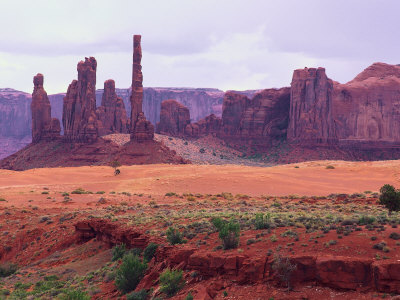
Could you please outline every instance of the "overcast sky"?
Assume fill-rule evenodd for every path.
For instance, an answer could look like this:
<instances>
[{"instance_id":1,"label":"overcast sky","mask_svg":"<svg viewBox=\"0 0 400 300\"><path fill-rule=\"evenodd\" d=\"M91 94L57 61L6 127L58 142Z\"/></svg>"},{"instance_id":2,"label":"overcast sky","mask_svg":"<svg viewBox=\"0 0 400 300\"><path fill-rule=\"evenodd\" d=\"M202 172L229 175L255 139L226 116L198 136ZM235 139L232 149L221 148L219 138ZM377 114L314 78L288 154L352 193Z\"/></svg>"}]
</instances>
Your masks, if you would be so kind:
<instances>
[{"instance_id":1,"label":"overcast sky","mask_svg":"<svg viewBox=\"0 0 400 300\"><path fill-rule=\"evenodd\" d=\"M400 63L400 1L394 0L295 0L291 1L281 0L226 0L111 0L72 0L66 1L44 0L0 0L1 7L0 26L0 87L10 87L31 93L33 88L32 79L37 72L43 73L45 77L45 88L48 93L66 92L69 83L77 77L76 64L86 56L94 56L98 61L97 88L102 88L105 80L111 78L115 80L117 87L125 88L131 85L132 43L132 34L142 34L144 86L179 87L207 87L242 90L289 86L294 68L325 66L329 77L340 82L347 82L373 62L380 61L395 64Z\"/></svg>"}]
</instances>

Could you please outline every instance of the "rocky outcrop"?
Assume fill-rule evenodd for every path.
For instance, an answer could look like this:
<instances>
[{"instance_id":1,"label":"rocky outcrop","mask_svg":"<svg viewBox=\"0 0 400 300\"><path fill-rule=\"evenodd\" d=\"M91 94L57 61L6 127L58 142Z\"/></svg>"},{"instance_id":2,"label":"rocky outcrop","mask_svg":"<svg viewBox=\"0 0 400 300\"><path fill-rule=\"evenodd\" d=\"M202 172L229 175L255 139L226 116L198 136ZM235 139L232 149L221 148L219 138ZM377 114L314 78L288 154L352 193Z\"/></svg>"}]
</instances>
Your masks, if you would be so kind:
<instances>
[{"instance_id":1,"label":"rocky outcrop","mask_svg":"<svg viewBox=\"0 0 400 300\"><path fill-rule=\"evenodd\" d=\"M130 118L131 127L130 132L131 136L131 140L138 142L143 142L153 140L154 136L154 126L150 122L146 120L142 110L143 94L143 84L142 86L143 79L141 61L142 56L141 41L141 35L134 35L133 40L133 55L132 78L132 92L130 100L131 104L131 120Z\"/></svg>"},{"instance_id":2,"label":"rocky outcrop","mask_svg":"<svg viewBox=\"0 0 400 300\"><path fill-rule=\"evenodd\" d=\"M111 247L116 245L125 244L129 248L137 248L144 249L147 245L149 241L149 236L143 232L138 230L131 227L124 227L116 223L110 222L109 220L99 219L93 219L76 222L78 223L74 224L78 242L85 242L93 238L104 242Z\"/></svg>"},{"instance_id":3,"label":"rocky outcrop","mask_svg":"<svg viewBox=\"0 0 400 300\"><path fill-rule=\"evenodd\" d=\"M157 125L157 133L159 133L174 136L183 136L185 133L185 129L188 124L190 124L190 116L189 109L183 105L174 100L167 100L162 102L161 106L160 121Z\"/></svg>"},{"instance_id":4,"label":"rocky outcrop","mask_svg":"<svg viewBox=\"0 0 400 300\"><path fill-rule=\"evenodd\" d=\"M290 88L282 88L280 89L267 89L255 94L255 96L251 99L244 95L231 92L227 92L224 99L222 118L222 127L220 132L220 136L226 139L247 140L251 140L260 143L270 143L271 141L285 138L289 119Z\"/></svg>"},{"instance_id":5,"label":"rocky outcrop","mask_svg":"<svg viewBox=\"0 0 400 300\"><path fill-rule=\"evenodd\" d=\"M244 112L250 99L246 96L232 92L227 92L224 97L222 113L222 124L221 137L236 137L240 127L240 123Z\"/></svg>"},{"instance_id":6,"label":"rocky outcrop","mask_svg":"<svg viewBox=\"0 0 400 300\"><path fill-rule=\"evenodd\" d=\"M60 124L59 120L55 118L51 118L51 105L43 86L44 78L43 74L37 74L33 80L34 86L34 90L32 94L31 110L32 114L32 142L37 143L41 141L57 139L60 135Z\"/></svg>"},{"instance_id":7,"label":"rocky outcrop","mask_svg":"<svg viewBox=\"0 0 400 300\"><path fill-rule=\"evenodd\" d=\"M324 68L306 68L294 71L291 86L291 94L289 120L289 126L287 132L287 138L289 142L300 143L306 145L323 144L336 143L336 136L335 127L332 112L332 104L333 82L326 75Z\"/></svg>"},{"instance_id":8,"label":"rocky outcrop","mask_svg":"<svg viewBox=\"0 0 400 300\"><path fill-rule=\"evenodd\" d=\"M77 69L78 73L78 80L73 80L69 87L63 103L63 117L64 137L67 141L76 142L92 143L98 138L96 107L95 87L96 83L96 75L97 63L94 57L90 57L78 63Z\"/></svg>"},{"instance_id":9,"label":"rocky outcrop","mask_svg":"<svg viewBox=\"0 0 400 300\"><path fill-rule=\"evenodd\" d=\"M334 87L333 100L333 119L335 120L337 136L340 141L340 145L345 145L360 148L366 147L371 148L383 148L394 145L400 145L400 66L390 65L379 63L375 63L362 72L353 80L345 84L336 84Z\"/></svg>"},{"instance_id":10,"label":"rocky outcrop","mask_svg":"<svg viewBox=\"0 0 400 300\"><path fill-rule=\"evenodd\" d=\"M218 117L213 114L212 114L195 123L189 124L186 126L185 131L185 136L193 138L197 138L203 136L210 135L217 136L221 130L221 126L222 120Z\"/></svg>"},{"instance_id":11,"label":"rocky outcrop","mask_svg":"<svg viewBox=\"0 0 400 300\"><path fill-rule=\"evenodd\" d=\"M115 81L111 79L104 82L104 93L103 91L101 106L97 107L96 113L98 117L98 133L100 136L109 134L114 133L128 133L130 124L129 124L125 107L124 103L122 98L118 97L115 91Z\"/></svg>"}]
</instances>

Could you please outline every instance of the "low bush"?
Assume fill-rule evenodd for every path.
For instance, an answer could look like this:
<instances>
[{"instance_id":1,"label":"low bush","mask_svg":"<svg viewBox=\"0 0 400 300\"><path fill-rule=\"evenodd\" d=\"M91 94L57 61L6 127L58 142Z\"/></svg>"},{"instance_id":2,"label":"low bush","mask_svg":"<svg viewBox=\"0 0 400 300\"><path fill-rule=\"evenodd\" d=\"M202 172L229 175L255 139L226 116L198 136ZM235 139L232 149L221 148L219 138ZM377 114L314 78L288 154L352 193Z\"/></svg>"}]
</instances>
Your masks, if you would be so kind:
<instances>
[{"instance_id":1,"label":"low bush","mask_svg":"<svg viewBox=\"0 0 400 300\"><path fill-rule=\"evenodd\" d=\"M131 253L127 253L123 258L122 263L116 272L116 276L115 283L116 286L121 292L126 293L133 291L137 286L143 277L147 268L147 264L145 261L141 261L139 257L135 256Z\"/></svg>"},{"instance_id":2,"label":"low bush","mask_svg":"<svg viewBox=\"0 0 400 300\"><path fill-rule=\"evenodd\" d=\"M261 213L257 213L255 217L254 224L255 222L255 227L257 230L266 229L270 228L271 224L271 215L272 214L268 213L265 215L264 215Z\"/></svg>"},{"instance_id":3,"label":"low bush","mask_svg":"<svg viewBox=\"0 0 400 300\"><path fill-rule=\"evenodd\" d=\"M291 279L292 273L296 270L297 266L296 264L291 264L290 259L286 257L286 258L282 257L278 252L274 257L272 268L275 272L279 279L287 285L288 290L291 290Z\"/></svg>"},{"instance_id":4,"label":"low bush","mask_svg":"<svg viewBox=\"0 0 400 300\"><path fill-rule=\"evenodd\" d=\"M143 255L144 259L148 261L149 261L153 258L158 247L158 245L154 243L149 243L149 244L145 249Z\"/></svg>"},{"instance_id":5,"label":"low bush","mask_svg":"<svg viewBox=\"0 0 400 300\"><path fill-rule=\"evenodd\" d=\"M169 227L166 232L167 239L171 245L180 244L184 243L183 237L179 230L173 227Z\"/></svg>"},{"instance_id":6,"label":"low bush","mask_svg":"<svg viewBox=\"0 0 400 300\"><path fill-rule=\"evenodd\" d=\"M18 269L16 264L6 263L4 264L0 264L0 278L3 277L7 277L15 273L17 270Z\"/></svg>"},{"instance_id":7,"label":"low bush","mask_svg":"<svg viewBox=\"0 0 400 300\"><path fill-rule=\"evenodd\" d=\"M183 288L184 284L183 277L183 271L181 270L173 270L167 269L160 275L159 279L161 288L161 292L165 293L168 297L170 297L176 294L179 290Z\"/></svg>"},{"instance_id":8,"label":"low bush","mask_svg":"<svg viewBox=\"0 0 400 300\"><path fill-rule=\"evenodd\" d=\"M213 225L215 226L219 233L219 238L221 239L223 248L224 250L230 249L237 248L239 244L240 227L239 223L236 222L232 220L228 222L219 218L213 218L212 221Z\"/></svg>"},{"instance_id":9,"label":"low bush","mask_svg":"<svg viewBox=\"0 0 400 300\"><path fill-rule=\"evenodd\" d=\"M146 300L148 295L149 294L147 290L143 289L139 291L137 291L131 292L131 293L127 295L126 299L129 300Z\"/></svg>"},{"instance_id":10,"label":"low bush","mask_svg":"<svg viewBox=\"0 0 400 300\"><path fill-rule=\"evenodd\" d=\"M78 289L79 290L66 290L60 297L61 300L90 300L91 298L87 293L82 291Z\"/></svg>"},{"instance_id":11,"label":"low bush","mask_svg":"<svg viewBox=\"0 0 400 300\"><path fill-rule=\"evenodd\" d=\"M112 252L112 261L116 261L120 259L124 256L126 252L126 248L125 244L121 244L113 247Z\"/></svg>"}]
</instances>

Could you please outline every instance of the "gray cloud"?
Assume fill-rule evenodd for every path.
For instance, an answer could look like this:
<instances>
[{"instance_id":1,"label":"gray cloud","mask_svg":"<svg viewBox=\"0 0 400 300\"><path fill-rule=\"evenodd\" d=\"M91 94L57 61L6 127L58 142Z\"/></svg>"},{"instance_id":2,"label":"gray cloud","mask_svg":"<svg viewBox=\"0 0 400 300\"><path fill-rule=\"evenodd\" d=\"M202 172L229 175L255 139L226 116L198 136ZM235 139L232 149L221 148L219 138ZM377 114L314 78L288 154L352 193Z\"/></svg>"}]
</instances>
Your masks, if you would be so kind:
<instances>
[{"instance_id":1,"label":"gray cloud","mask_svg":"<svg viewBox=\"0 0 400 300\"><path fill-rule=\"evenodd\" d=\"M2 15L0 22L0 65L0 85L31 91L32 75L38 72L45 73L48 92L64 92L70 81L76 77L76 63L86 56L95 55L98 61L98 86L102 87L102 81L113 77L119 87L126 87L130 85L132 35L136 33L142 34L144 78L146 86L172 86L215 87L229 89L263 88L288 85L294 68L309 66L326 66L329 77L343 82L349 80L370 64L376 61L399 63L400 41L397 36L400 20L397 15L400 10L400 3L395 0L340 0L330 1L308 0L251 0L213 0L166 0L66 1L38 0L33 1L2 0Z\"/></svg>"}]
</instances>

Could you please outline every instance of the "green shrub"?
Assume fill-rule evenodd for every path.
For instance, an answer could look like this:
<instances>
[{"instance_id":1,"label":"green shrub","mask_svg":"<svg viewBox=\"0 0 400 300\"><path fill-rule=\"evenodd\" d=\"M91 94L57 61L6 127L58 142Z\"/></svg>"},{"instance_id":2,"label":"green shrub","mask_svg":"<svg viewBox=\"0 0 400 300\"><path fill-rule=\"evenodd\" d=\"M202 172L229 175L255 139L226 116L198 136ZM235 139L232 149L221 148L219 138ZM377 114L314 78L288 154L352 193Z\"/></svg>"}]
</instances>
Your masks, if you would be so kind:
<instances>
[{"instance_id":1,"label":"green shrub","mask_svg":"<svg viewBox=\"0 0 400 300\"><path fill-rule=\"evenodd\" d=\"M190 291L187 296L186 295L185 300L193 300L194 298L192 294L191 293Z\"/></svg>"},{"instance_id":2,"label":"green shrub","mask_svg":"<svg viewBox=\"0 0 400 300\"><path fill-rule=\"evenodd\" d=\"M371 216L367 216L363 215L364 216L359 217L358 221L358 225L364 225L373 224L375 222L375 218Z\"/></svg>"},{"instance_id":3,"label":"green shrub","mask_svg":"<svg viewBox=\"0 0 400 300\"><path fill-rule=\"evenodd\" d=\"M171 245L180 244L184 243L182 234L179 231L179 230L173 227L169 227L166 232L167 239Z\"/></svg>"},{"instance_id":4,"label":"green shrub","mask_svg":"<svg viewBox=\"0 0 400 300\"><path fill-rule=\"evenodd\" d=\"M335 169L335 167L331 165L329 165L325 167L327 168L325 169Z\"/></svg>"},{"instance_id":5,"label":"green shrub","mask_svg":"<svg viewBox=\"0 0 400 300\"><path fill-rule=\"evenodd\" d=\"M112 261L115 261L120 259L124 256L126 252L126 248L125 244L121 244L113 247L112 252Z\"/></svg>"},{"instance_id":6,"label":"green shrub","mask_svg":"<svg viewBox=\"0 0 400 300\"><path fill-rule=\"evenodd\" d=\"M158 247L158 245L154 243L149 243L149 244L145 249L143 255L144 259L148 261L149 261L153 258Z\"/></svg>"},{"instance_id":7,"label":"green shrub","mask_svg":"<svg viewBox=\"0 0 400 300\"><path fill-rule=\"evenodd\" d=\"M167 269L160 275L159 279L161 287L160 291L164 293L169 297L170 297L174 295L184 286L183 275L183 271L181 270L173 270Z\"/></svg>"},{"instance_id":8,"label":"green shrub","mask_svg":"<svg viewBox=\"0 0 400 300\"><path fill-rule=\"evenodd\" d=\"M207 151L203 148L202 148L198 151L201 153L205 153Z\"/></svg>"},{"instance_id":9,"label":"green shrub","mask_svg":"<svg viewBox=\"0 0 400 300\"><path fill-rule=\"evenodd\" d=\"M133 292L127 295L126 299L129 300L146 300L148 295L148 291L144 289L141 290L136 292L136 291Z\"/></svg>"},{"instance_id":10,"label":"green shrub","mask_svg":"<svg viewBox=\"0 0 400 300\"><path fill-rule=\"evenodd\" d=\"M82 188L79 188L71 192L71 194L85 194L89 193Z\"/></svg>"},{"instance_id":11,"label":"green shrub","mask_svg":"<svg viewBox=\"0 0 400 300\"><path fill-rule=\"evenodd\" d=\"M219 233L219 238L221 239L223 248L224 250L230 249L237 248L239 243L240 227L240 225L236 222L232 220L228 222L219 218L213 218L212 221L213 224L217 229Z\"/></svg>"},{"instance_id":12,"label":"green shrub","mask_svg":"<svg viewBox=\"0 0 400 300\"><path fill-rule=\"evenodd\" d=\"M289 258L285 257L287 258L282 257L279 253L276 253L272 264L272 268L275 272L278 277L282 282L286 283L288 290L291 290L291 278L293 271L295 271L297 267L297 265L291 263Z\"/></svg>"},{"instance_id":13,"label":"green shrub","mask_svg":"<svg viewBox=\"0 0 400 300\"><path fill-rule=\"evenodd\" d=\"M139 283L143 277L147 268L147 264L145 261L141 261L139 257L135 256L131 253L127 253L123 258L122 263L116 272L116 276L115 283L116 286L121 292L126 293L133 291Z\"/></svg>"},{"instance_id":14,"label":"green shrub","mask_svg":"<svg viewBox=\"0 0 400 300\"><path fill-rule=\"evenodd\" d=\"M400 191L395 189L392 185L386 184L385 185L381 187L380 192L379 203L387 208L389 212L389 216L393 211L400 211Z\"/></svg>"},{"instance_id":15,"label":"green shrub","mask_svg":"<svg viewBox=\"0 0 400 300\"><path fill-rule=\"evenodd\" d=\"M168 192L164 195L168 197L177 196L177 194L173 192Z\"/></svg>"},{"instance_id":16,"label":"green shrub","mask_svg":"<svg viewBox=\"0 0 400 300\"><path fill-rule=\"evenodd\" d=\"M91 298L87 293L82 291L78 289L78 290L66 290L60 298L62 300L90 300Z\"/></svg>"},{"instance_id":17,"label":"green shrub","mask_svg":"<svg viewBox=\"0 0 400 300\"><path fill-rule=\"evenodd\" d=\"M270 228L271 222L271 215L272 214L268 213L265 215L264 215L261 213L257 213L254 220L255 224L255 228L258 230L262 229L266 229Z\"/></svg>"},{"instance_id":18,"label":"green shrub","mask_svg":"<svg viewBox=\"0 0 400 300\"><path fill-rule=\"evenodd\" d=\"M399 240L400 238L400 234L396 232L392 232L389 236L389 238L396 240Z\"/></svg>"},{"instance_id":19,"label":"green shrub","mask_svg":"<svg viewBox=\"0 0 400 300\"><path fill-rule=\"evenodd\" d=\"M15 264L10 263L6 263L4 264L0 264L0 278L3 277L7 277L13 274L17 271L17 265Z\"/></svg>"}]
</instances>

